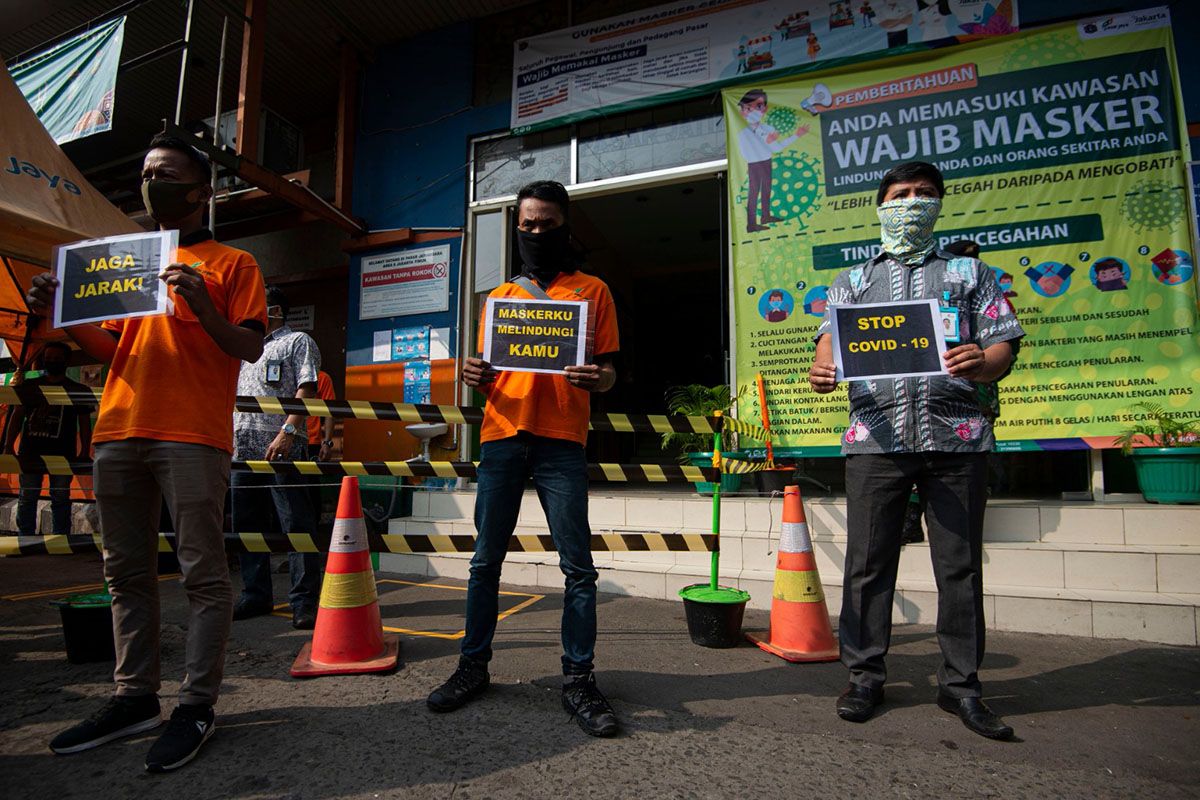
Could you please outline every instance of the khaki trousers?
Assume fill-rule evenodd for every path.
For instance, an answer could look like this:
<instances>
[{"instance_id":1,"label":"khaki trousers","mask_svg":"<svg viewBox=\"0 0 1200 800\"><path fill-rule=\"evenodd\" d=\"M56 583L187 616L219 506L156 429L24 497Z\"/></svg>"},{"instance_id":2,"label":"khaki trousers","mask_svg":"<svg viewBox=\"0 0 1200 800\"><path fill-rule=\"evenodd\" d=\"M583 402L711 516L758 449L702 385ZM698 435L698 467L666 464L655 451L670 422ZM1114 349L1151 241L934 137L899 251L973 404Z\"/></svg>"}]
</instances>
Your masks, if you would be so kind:
<instances>
[{"instance_id":1,"label":"khaki trousers","mask_svg":"<svg viewBox=\"0 0 1200 800\"><path fill-rule=\"evenodd\" d=\"M175 526L178 559L190 608L185 653L186 671L180 691L181 704L215 704L222 678L226 643L231 625L233 593L224 546L224 499L229 484L230 454L205 445L142 439L129 439L98 444L95 449L94 483L104 548L104 572L111 592L116 660L114 680L118 697L156 694L160 687L160 609L157 574L158 540L161 502L165 500Z\"/></svg>"}]
</instances>

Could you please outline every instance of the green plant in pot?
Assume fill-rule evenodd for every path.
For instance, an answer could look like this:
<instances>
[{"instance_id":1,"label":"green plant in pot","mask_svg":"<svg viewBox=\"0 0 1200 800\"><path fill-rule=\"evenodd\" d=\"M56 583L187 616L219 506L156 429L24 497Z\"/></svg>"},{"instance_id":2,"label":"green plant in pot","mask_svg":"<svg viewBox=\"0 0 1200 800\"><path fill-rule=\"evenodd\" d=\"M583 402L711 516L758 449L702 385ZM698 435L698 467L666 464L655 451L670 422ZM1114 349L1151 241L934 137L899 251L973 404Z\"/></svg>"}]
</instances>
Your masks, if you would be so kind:
<instances>
[{"instance_id":1,"label":"green plant in pot","mask_svg":"<svg viewBox=\"0 0 1200 800\"><path fill-rule=\"evenodd\" d=\"M1115 440L1125 455L1132 457L1141 491L1147 502L1171 504L1200 503L1200 422L1175 418L1159 404L1139 403L1130 408L1140 418Z\"/></svg>"},{"instance_id":2,"label":"green plant in pot","mask_svg":"<svg viewBox=\"0 0 1200 800\"><path fill-rule=\"evenodd\" d=\"M741 396L732 396L729 385L706 386L699 383L669 388L665 397L668 413L686 416L712 417L716 412L728 413ZM680 463L703 467L712 466L713 442L711 434L685 433L674 432L662 435L662 448L676 453ZM726 474L721 477L720 486L722 493L737 492L741 486L742 476ZM722 432L722 457L745 458L744 452L732 450L732 433ZM708 482L696 483L697 491L702 494L712 494L715 484Z\"/></svg>"}]
</instances>

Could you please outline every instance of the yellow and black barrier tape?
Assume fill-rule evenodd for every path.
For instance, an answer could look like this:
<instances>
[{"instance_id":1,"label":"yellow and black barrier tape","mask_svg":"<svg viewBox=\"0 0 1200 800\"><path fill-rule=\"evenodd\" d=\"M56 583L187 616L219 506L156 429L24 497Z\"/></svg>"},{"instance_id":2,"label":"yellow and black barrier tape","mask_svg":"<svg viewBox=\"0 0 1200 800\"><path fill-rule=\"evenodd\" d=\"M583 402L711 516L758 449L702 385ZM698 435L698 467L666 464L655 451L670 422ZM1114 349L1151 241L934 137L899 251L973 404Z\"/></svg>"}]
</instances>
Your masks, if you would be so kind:
<instances>
[{"instance_id":1,"label":"yellow and black barrier tape","mask_svg":"<svg viewBox=\"0 0 1200 800\"><path fill-rule=\"evenodd\" d=\"M476 478L478 470L478 462L434 462L412 461L380 462L302 462L234 461L232 467L236 471L299 476L340 476L344 475L449 478ZM648 482L652 483L681 482L695 483L715 480L716 471L710 468L672 465L598 463L588 465L588 475L591 480L615 482Z\"/></svg>"},{"instance_id":2,"label":"yellow and black barrier tape","mask_svg":"<svg viewBox=\"0 0 1200 800\"><path fill-rule=\"evenodd\" d=\"M427 478L476 478L478 471L478 462L381 461L377 462L339 461L334 462L232 461L232 471L274 475L339 477L344 476L373 476ZM699 483L715 481L718 471L714 468L679 465L595 463L588 465L588 478L593 481L666 483L671 482ZM17 456L6 454L0 456L0 474L92 475L93 462L56 456ZM765 463L723 458L722 472L733 474L745 474L761 471L767 468Z\"/></svg>"},{"instance_id":3,"label":"yellow and black barrier tape","mask_svg":"<svg viewBox=\"0 0 1200 800\"><path fill-rule=\"evenodd\" d=\"M483 419L483 408L422 404L392 403L355 400L324 400L313 398L290 398L238 396L235 401L235 409L240 412L285 415L293 414L346 419L457 424L480 424ZM712 434L734 421L726 418L724 424L718 418L697 416L602 413L591 416L590 429L598 431ZM101 394L101 389L67 391L61 387L40 387L23 384L0 387L0 403L12 405L97 405ZM754 426L745 426L744 435L759 439L750 430Z\"/></svg>"},{"instance_id":4,"label":"yellow and black barrier tape","mask_svg":"<svg viewBox=\"0 0 1200 800\"><path fill-rule=\"evenodd\" d=\"M742 436L764 443L770 441L770 433L763 428L741 420L731 417L723 417L725 430L734 432Z\"/></svg>"},{"instance_id":5,"label":"yellow and black barrier tape","mask_svg":"<svg viewBox=\"0 0 1200 800\"><path fill-rule=\"evenodd\" d=\"M746 474L760 472L769 468L766 462L753 462L736 459L724 458L722 461L722 472L729 474Z\"/></svg>"},{"instance_id":6,"label":"yellow and black barrier tape","mask_svg":"<svg viewBox=\"0 0 1200 800\"><path fill-rule=\"evenodd\" d=\"M713 534L611 531L593 532L590 550L597 552L710 552L716 543ZM401 554L448 553L470 553L474 551L476 536L468 534L441 535L427 534L383 534L369 533L366 539L370 552ZM225 533L225 550L235 553L253 553L328 552L329 535L322 537L304 533L268 534L247 532L239 534ZM60 555L103 550L99 534L89 535L18 536L0 533L0 556L37 555ZM556 551L550 534L517 534L510 538L508 552L547 553ZM174 552L175 533L159 533L159 552Z\"/></svg>"}]
</instances>

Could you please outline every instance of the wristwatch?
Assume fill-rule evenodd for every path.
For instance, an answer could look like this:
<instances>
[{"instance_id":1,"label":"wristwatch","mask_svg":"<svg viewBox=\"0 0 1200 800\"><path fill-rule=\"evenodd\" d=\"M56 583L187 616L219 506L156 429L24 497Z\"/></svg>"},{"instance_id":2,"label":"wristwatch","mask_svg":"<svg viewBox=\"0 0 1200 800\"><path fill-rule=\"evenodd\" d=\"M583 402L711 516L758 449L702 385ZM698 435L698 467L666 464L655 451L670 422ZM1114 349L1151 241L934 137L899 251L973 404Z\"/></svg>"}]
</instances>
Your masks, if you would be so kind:
<instances>
[{"instance_id":1,"label":"wristwatch","mask_svg":"<svg viewBox=\"0 0 1200 800\"><path fill-rule=\"evenodd\" d=\"M285 423L280 429L282 433L290 435L295 436L297 432L296 426L290 423Z\"/></svg>"},{"instance_id":2,"label":"wristwatch","mask_svg":"<svg viewBox=\"0 0 1200 800\"><path fill-rule=\"evenodd\" d=\"M327 447L331 447L335 444L333 439L324 439L321 444Z\"/></svg>"}]
</instances>

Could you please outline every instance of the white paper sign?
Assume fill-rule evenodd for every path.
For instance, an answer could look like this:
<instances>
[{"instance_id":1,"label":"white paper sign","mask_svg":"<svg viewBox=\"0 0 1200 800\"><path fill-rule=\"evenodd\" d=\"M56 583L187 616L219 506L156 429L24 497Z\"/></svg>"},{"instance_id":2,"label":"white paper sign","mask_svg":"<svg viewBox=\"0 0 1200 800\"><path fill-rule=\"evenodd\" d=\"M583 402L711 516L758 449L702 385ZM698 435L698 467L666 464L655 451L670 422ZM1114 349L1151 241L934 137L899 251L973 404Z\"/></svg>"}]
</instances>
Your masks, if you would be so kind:
<instances>
[{"instance_id":1,"label":"white paper sign","mask_svg":"<svg viewBox=\"0 0 1200 800\"><path fill-rule=\"evenodd\" d=\"M375 331L373 335L372 362L385 362L391 360L392 344L392 331L388 329L389 330Z\"/></svg>"},{"instance_id":2,"label":"white paper sign","mask_svg":"<svg viewBox=\"0 0 1200 800\"><path fill-rule=\"evenodd\" d=\"M400 251L363 258L361 263L359 320L447 311L449 307L449 282L450 246L446 244L422 249Z\"/></svg>"}]
</instances>

